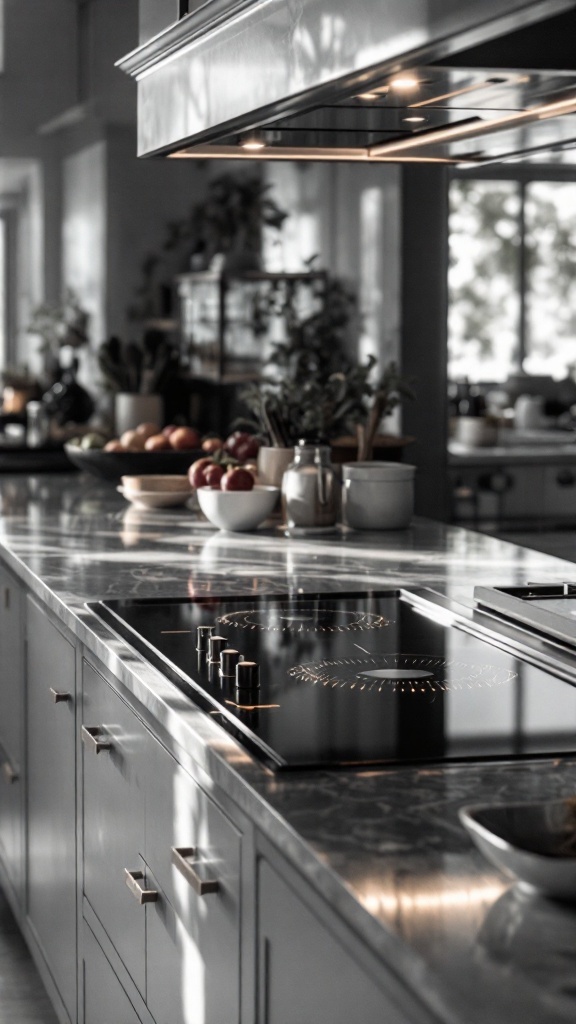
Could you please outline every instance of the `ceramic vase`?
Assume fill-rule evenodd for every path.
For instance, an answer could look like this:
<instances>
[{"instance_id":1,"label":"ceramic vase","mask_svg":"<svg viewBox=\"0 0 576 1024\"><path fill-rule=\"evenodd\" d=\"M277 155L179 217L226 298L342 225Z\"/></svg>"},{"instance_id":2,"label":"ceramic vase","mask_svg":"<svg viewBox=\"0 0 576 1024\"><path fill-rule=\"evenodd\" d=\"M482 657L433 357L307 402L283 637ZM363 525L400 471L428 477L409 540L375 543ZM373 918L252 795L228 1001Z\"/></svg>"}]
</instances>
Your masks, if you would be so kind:
<instances>
[{"instance_id":1,"label":"ceramic vase","mask_svg":"<svg viewBox=\"0 0 576 1024\"><path fill-rule=\"evenodd\" d=\"M114 417L115 421L115 428L117 436L121 436L125 431L135 429L140 423L155 423L161 428L163 421L163 401L162 396L155 394L142 394L126 392L120 392L115 395Z\"/></svg>"}]
</instances>

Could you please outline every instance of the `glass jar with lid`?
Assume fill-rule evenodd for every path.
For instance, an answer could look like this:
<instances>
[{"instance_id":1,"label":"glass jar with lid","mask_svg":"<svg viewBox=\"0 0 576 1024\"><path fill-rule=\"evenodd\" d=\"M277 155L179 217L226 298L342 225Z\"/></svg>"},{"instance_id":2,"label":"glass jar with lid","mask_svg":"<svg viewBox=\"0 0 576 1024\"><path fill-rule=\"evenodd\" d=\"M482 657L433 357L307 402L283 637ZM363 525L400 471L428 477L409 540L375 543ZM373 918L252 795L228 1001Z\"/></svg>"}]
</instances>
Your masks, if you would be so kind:
<instances>
[{"instance_id":1,"label":"glass jar with lid","mask_svg":"<svg viewBox=\"0 0 576 1024\"><path fill-rule=\"evenodd\" d=\"M284 520L288 528L325 529L334 527L337 519L339 483L330 459L330 446L324 443L302 439L294 449L294 459L284 474L282 484L282 504Z\"/></svg>"}]
</instances>

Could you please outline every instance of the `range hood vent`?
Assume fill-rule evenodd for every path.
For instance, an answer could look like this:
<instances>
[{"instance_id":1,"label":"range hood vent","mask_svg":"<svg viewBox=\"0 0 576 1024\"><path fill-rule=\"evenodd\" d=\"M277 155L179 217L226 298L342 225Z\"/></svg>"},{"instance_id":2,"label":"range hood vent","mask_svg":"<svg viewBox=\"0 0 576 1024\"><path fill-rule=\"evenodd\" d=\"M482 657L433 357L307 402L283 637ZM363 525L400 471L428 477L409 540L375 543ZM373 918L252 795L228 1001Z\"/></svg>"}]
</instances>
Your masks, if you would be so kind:
<instances>
[{"instance_id":1,"label":"range hood vent","mask_svg":"<svg viewBox=\"0 0 576 1024\"><path fill-rule=\"evenodd\" d=\"M498 3L493 0L461 0L455 11L440 15L433 0L417 5L420 22L411 22L410 4L389 1L385 10L379 0L333 1L328 15L319 0L305 0L297 6L278 0L259 2L211 0L118 63L138 81L139 155L204 158L417 162L473 165L529 159L566 164L576 160L576 2Z\"/></svg>"}]
</instances>

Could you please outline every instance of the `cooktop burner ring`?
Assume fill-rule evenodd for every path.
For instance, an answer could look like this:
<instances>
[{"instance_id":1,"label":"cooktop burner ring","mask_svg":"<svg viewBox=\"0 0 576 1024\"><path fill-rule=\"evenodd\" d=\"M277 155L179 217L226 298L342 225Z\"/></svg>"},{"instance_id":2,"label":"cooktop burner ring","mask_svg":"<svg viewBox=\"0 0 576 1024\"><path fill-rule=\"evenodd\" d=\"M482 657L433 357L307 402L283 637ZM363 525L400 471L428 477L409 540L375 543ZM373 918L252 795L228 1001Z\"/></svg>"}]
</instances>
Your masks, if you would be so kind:
<instances>
[{"instance_id":1,"label":"cooktop burner ring","mask_svg":"<svg viewBox=\"0 0 576 1024\"><path fill-rule=\"evenodd\" d=\"M469 662L459 658L391 653L322 661L315 663L297 665L288 670L288 675L297 681L330 688L355 690L359 693L374 693L421 694L432 696L443 693L506 685L514 681L519 675L515 672L486 663Z\"/></svg>"},{"instance_id":2,"label":"cooktop burner ring","mask_svg":"<svg viewBox=\"0 0 576 1024\"><path fill-rule=\"evenodd\" d=\"M313 603L299 601L292 606L278 606L266 609L258 608L249 608L225 613L216 619L217 626L261 631L275 633L328 633L362 631L382 628L388 625L390 620L380 614L368 611L343 609L335 605L324 604L320 607Z\"/></svg>"}]
</instances>

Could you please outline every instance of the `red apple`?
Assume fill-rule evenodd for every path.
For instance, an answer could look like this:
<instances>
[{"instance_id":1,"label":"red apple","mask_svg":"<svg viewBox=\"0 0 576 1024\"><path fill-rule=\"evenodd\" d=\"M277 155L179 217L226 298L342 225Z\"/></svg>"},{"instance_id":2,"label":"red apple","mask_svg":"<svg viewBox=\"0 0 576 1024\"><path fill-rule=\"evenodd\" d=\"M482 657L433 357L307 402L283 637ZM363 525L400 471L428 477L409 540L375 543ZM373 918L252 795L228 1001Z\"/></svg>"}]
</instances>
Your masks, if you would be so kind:
<instances>
[{"instance_id":1,"label":"red apple","mask_svg":"<svg viewBox=\"0 0 576 1024\"><path fill-rule=\"evenodd\" d=\"M248 435L236 444L235 457L242 463L255 458L258 454L260 444L257 438L252 435Z\"/></svg>"},{"instance_id":2,"label":"red apple","mask_svg":"<svg viewBox=\"0 0 576 1024\"><path fill-rule=\"evenodd\" d=\"M220 438L216 437L210 437L203 440L201 446L202 450L211 453L215 452L223 448L223 442Z\"/></svg>"},{"instance_id":3,"label":"red apple","mask_svg":"<svg viewBox=\"0 0 576 1024\"><path fill-rule=\"evenodd\" d=\"M232 467L223 476L221 482L221 489L228 491L247 491L253 489L254 485L254 477L250 471L242 467Z\"/></svg>"},{"instance_id":4,"label":"red apple","mask_svg":"<svg viewBox=\"0 0 576 1024\"><path fill-rule=\"evenodd\" d=\"M203 475L204 475L205 485L210 487L213 489L220 489L221 480L224 475L224 468L215 463L214 464L205 468Z\"/></svg>"},{"instance_id":5,"label":"red apple","mask_svg":"<svg viewBox=\"0 0 576 1024\"><path fill-rule=\"evenodd\" d=\"M104 452L122 452L126 450L118 439L114 439L109 441L108 441L104 447Z\"/></svg>"},{"instance_id":6,"label":"red apple","mask_svg":"<svg viewBox=\"0 0 576 1024\"><path fill-rule=\"evenodd\" d=\"M237 446L246 436L245 432L239 430L235 431L227 437L224 443L224 448L227 452L235 457L236 449Z\"/></svg>"},{"instance_id":7,"label":"red apple","mask_svg":"<svg viewBox=\"0 0 576 1024\"><path fill-rule=\"evenodd\" d=\"M169 441L172 447L178 450L196 449L200 448L201 441L201 437L198 431L194 428L182 426L176 428L169 436Z\"/></svg>"},{"instance_id":8,"label":"red apple","mask_svg":"<svg viewBox=\"0 0 576 1024\"><path fill-rule=\"evenodd\" d=\"M205 457L197 460L188 468L188 478L193 487L201 487L206 485L205 476L205 472L208 467L215 465L214 461L209 457Z\"/></svg>"},{"instance_id":9,"label":"red apple","mask_svg":"<svg viewBox=\"0 0 576 1024\"><path fill-rule=\"evenodd\" d=\"M156 433L146 439L144 447L146 451L160 451L173 450L169 440L165 435Z\"/></svg>"},{"instance_id":10,"label":"red apple","mask_svg":"<svg viewBox=\"0 0 576 1024\"><path fill-rule=\"evenodd\" d=\"M173 424L168 424L161 431L164 436L169 437L172 433L178 429L177 425Z\"/></svg>"}]
</instances>

